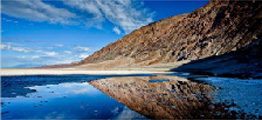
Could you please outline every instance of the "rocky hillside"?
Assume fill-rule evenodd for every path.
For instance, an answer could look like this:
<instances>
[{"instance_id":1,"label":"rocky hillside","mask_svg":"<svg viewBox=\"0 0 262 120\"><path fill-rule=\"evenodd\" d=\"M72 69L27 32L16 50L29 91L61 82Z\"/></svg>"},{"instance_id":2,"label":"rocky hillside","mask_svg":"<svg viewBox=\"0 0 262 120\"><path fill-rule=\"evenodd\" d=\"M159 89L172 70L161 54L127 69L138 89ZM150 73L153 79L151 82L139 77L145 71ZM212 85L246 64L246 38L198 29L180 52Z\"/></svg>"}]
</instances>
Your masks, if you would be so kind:
<instances>
[{"instance_id":1,"label":"rocky hillside","mask_svg":"<svg viewBox=\"0 0 262 120\"><path fill-rule=\"evenodd\" d=\"M109 60L122 61L129 60L129 63L122 63L128 66L136 64L138 65L145 66L158 63L167 63L185 60L194 60L223 54L240 49L247 46L252 42L255 41L262 30L262 1L224 1L211 1L206 5L190 13L171 17L155 22L136 30L113 43L110 44L78 63L82 65L90 63L96 63Z\"/></svg>"},{"instance_id":2,"label":"rocky hillside","mask_svg":"<svg viewBox=\"0 0 262 120\"><path fill-rule=\"evenodd\" d=\"M251 77L256 78L262 78L262 39L257 40L246 47L240 50L224 54L224 55L217 56L213 56L208 58L192 61L187 64L184 65L177 68L173 69L173 71L184 72L188 72L200 74L206 74L219 76L230 77L234 77L247 78ZM262 38L262 34L257 37Z\"/></svg>"}]
</instances>

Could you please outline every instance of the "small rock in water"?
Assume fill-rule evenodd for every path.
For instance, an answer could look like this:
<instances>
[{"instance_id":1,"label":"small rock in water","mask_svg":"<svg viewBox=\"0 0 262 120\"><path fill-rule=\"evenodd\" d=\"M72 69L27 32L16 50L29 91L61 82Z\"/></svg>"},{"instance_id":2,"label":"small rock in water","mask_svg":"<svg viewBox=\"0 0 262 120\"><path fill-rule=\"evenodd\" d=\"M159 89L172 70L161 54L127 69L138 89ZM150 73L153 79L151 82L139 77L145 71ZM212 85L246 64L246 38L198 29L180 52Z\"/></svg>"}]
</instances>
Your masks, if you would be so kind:
<instances>
[{"instance_id":1,"label":"small rock in water","mask_svg":"<svg viewBox=\"0 0 262 120\"><path fill-rule=\"evenodd\" d=\"M33 92L37 92L38 91L34 89L30 90Z\"/></svg>"},{"instance_id":2,"label":"small rock in water","mask_svg":"<svg viewBox=\"0 0 262 120\"><path fill-rule=\"evenodd\" d=\"M10 112L6 111L4 112L0 113L2 114L6 114Z\"/></svg>"}]
</instances>

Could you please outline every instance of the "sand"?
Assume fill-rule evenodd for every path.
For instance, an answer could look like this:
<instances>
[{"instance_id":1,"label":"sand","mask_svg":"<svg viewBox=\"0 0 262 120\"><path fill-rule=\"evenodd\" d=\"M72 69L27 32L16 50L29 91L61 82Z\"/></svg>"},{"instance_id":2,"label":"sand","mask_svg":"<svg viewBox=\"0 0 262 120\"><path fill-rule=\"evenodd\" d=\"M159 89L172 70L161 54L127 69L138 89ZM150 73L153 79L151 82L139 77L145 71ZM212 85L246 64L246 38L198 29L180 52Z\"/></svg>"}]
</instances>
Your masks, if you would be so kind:
<instances>
[{"instance_id":1,"label":"sand","mask_svg":"<svg viewBox=\"0 0 262 120\"><path fill-rule=\"evenodd\" d=\"M100 75L118 75L137 74L159 74L172 73L174 72L169 72L162 70L154 70L156 71L149 69L145 70L139 69L123 69L105 70L97 70L91 69L91 70L72 68L44 68L38 69L40 68L30 68L12 69L2 68L1 71L1 76L9 76L28 75L64 75L81 74Z\"/></svg>"}]
</instances>

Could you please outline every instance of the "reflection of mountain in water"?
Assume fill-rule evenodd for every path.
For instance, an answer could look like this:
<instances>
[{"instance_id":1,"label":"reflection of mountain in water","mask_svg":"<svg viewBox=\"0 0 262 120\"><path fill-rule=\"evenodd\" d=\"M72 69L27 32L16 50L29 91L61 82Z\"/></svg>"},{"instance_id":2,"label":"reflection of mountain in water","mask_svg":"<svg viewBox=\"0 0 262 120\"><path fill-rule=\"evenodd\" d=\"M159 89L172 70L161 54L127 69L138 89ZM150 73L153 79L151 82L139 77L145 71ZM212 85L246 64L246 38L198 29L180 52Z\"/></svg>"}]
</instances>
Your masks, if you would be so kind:
<instances>
[{"instance_id":1,"label":"reflection of mountain in water","mask_svg":"<svg viewBox=\"0 0 262 120\"><path fill-rule=\"evenodd\" d=\"M151 79L157 79L154 77L126 77L124 78L112 78L93 81L90 82L93 86L99 89L103 92L109 96L114 98L125 105L138 112L150 118L198 118L202 116L199 116L206 113L204 112L209 112L207 107L205 103L211 101L211 97L208 93L214 91L212 86L209 85L199 84L192 82L186 81L188 80L181 81L171 78L169 82L157 82L151 83L147 81ZM177 78L176 76L172 78Z\"/></svg>"},{"instance_id":2,"label":"reflection of mountain in water","mask_svg":"<svg viewBox=\"0 0 262 120\"><path fill-rule=\"evenodd\" d=\"M189 81L183 78L173 77L167 77L169 78L161 77L127 77L123 78L115 78L103 79L89 82L90 84L99 89L104 93L122 103L132 109L150 118L166 119L183 118L243 118L244 113L233 111L228 109L235 106L235 104L226 102L216 103L212 103L212 97L211 93L215 91L214 87L206 84L201 84ZM152 83L148 81L154 79L168 79L171 81L160 82L156 82Z\"/></svg>"}]
</instances>

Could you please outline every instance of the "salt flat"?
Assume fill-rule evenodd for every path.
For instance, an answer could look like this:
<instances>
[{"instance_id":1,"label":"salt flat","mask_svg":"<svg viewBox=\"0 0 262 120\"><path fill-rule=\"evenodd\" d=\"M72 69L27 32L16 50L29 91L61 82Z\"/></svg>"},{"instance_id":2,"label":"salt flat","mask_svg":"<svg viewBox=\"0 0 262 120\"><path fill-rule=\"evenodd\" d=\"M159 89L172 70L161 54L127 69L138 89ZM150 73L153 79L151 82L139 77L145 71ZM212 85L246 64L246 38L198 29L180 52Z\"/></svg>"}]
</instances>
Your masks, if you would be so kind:
<instances>
[{"instance_id":1,"label":"salt flat","mask_svg":"<svg viewBox=\"0 0 262 120\"><path fill-rule=\"evenodd\" d=\"M81 74L100 75L119 75L124 74L122 75L129 74L154 74L161 73L159 74L168 73L174 73L172 72L168 72L164 70L160 70L144 69L114 69L110 70L96 69L87 69L69 68L30 68L12 69L6 68L2 68L1 71L1 76L8 76L27 75L64 75Z\"/></svg>"}]
</instances>

